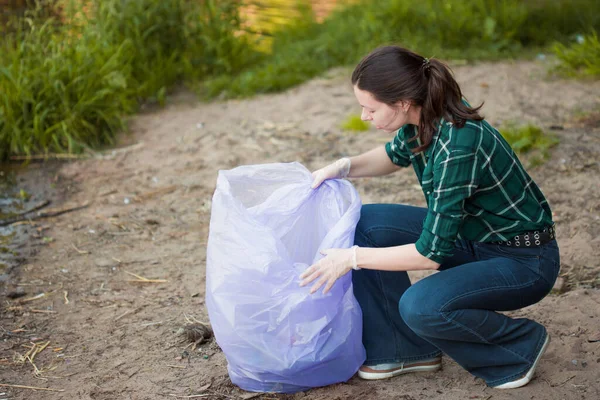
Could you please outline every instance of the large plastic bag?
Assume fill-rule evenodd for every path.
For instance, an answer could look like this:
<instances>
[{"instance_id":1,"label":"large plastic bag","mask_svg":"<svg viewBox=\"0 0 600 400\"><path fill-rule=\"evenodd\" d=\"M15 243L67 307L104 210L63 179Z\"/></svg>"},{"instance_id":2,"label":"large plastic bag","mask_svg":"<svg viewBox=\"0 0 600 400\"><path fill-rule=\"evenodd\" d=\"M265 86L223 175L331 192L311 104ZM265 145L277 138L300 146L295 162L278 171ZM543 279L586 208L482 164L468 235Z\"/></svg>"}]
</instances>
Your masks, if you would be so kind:
<instances>
[{"instance_id":1,"label":"large plastic bag","mask_svg":"<svg viewBox=\"0 0 600 400\"><path fill-rule=\"evenodd\" d=\"M322 289L313 295L309 294L310 286L299 287L299 274L323 256L318 251L330 248L347 248L353 244L355 228L359 218L361 203L357 192L347 180L328 180L317 189L311 189L311 173L298 162L247 166L219 172L216 190L213 197L207 255L206 303L214 334L228 361L228 372L233 383L248 391L269 392L293 392L349 380L365 360L365 351L362 342L362 316L360 308L354 297L350 273L337 280L330 292L323 296Z\"/></svg>"}]
</instances>

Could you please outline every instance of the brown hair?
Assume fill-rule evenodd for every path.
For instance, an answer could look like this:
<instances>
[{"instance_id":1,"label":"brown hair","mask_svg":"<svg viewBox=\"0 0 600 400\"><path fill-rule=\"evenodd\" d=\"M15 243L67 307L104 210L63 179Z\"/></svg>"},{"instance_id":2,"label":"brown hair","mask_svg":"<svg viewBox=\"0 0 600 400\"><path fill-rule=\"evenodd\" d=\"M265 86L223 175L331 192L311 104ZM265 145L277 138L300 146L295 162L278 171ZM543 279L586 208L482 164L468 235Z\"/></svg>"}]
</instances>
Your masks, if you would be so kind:
<instances>
[{"instance_id":1,"label":"brown hair","mask_svg":"<svg viewBox=\"0 0 600 400\"><path fill-rule=\"evenodd\" d=\"M385 46L376 49L361 60L354 70L352 76L352 84L363 90L370 92L377 100L390 106L395 107L399 101L409 101L416 105L422 107L417 136L411 140L420 139L421 145L412 151L416 153L424 150L430 145L440 119L442 118L458 127L464 126L466 120L483 120L478 112L484 103L474 108L464 104L462 92L449 67L438 59L427 59L407 49L397 46Z\"/></svg>"}]
</instances>

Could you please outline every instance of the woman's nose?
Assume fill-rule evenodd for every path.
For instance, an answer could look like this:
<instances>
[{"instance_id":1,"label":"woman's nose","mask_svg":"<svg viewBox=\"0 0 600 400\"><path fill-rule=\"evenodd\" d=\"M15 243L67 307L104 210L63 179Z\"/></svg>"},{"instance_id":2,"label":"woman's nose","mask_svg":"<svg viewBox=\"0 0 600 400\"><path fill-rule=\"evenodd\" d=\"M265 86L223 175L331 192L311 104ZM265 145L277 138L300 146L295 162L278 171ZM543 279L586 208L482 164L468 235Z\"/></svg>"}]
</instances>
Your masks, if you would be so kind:
<instances>
[{"instance_id":1,"label":"woman's nose","mask_svg":"<svg viewBox=\"0 0 600 400\"><path fill-rule=\"evenodd\" d=\"M370 119L370 115L363 109L361 113L361 120L365 121L369 121Z\"/></svg>"}]
</instances>

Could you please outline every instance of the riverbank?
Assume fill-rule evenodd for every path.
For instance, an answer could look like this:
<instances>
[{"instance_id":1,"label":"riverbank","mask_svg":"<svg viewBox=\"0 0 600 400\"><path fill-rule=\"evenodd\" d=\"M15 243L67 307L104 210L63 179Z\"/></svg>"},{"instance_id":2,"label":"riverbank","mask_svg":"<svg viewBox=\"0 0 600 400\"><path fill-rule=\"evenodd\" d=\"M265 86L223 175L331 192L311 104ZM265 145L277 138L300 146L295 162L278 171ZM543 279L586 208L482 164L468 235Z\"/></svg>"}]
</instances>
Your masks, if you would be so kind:
<instances>
[{"instance_id":1,"label":"riverbank","mask_svg":"<svg viewBox=\"0 0 600 400\"><path fill-rule=\"evenodd\" d=\"M180 92L170 99L166 108L136 116L131 121L132 136L123 137L124 150L109 157L75 161L62 165L56 172L59 181L73 188L60 206L90 203L85 209L35 223L33 229L44 227L42 236L48 238L7 283L22 288L25 296L15 299L2 298L0 364L2 383L48 388L62 392L35 392L31 389L1 388L13 399L160 399L201 394L210 399L249 399L253 396L236 389L228 379L225 358L213 340L193 346L181 332L190 322L209 320L204 303L206 250L212 197L218 170L249 164L298 161L313 170L341 156L359 153L386 142L390 137L372 130L364 133L346 133L338 127L349 114L358 112L346 69L339 69L284 93L247 99L199 104L190 93ZM445 356L441 373L409 375L381 382L367 382L354 377L350 382L292 395L261 395L253 398L302 399L502 399L597 399L600 395L600 306L600 292L597 288L600 271L600 184L600 126L592 121L580 122L576 115L599 108L600 83L547 79L543 64L531 62L482 63L454 68L468 100L474 105L485 100L483 113L494 125L505 121L532 122L557 136L560 141L545 164L528 170L552 204L562 259L562 276L567 286L535 305L511 314L544 322L553 340L538 369L537 379L521 390L504 392L489 389ZM393 202L425 205L413 171L406 169L385 178L352 180L364 203ZM34 354L33 363L23 356Z\"/></svg>"}]
</instances>

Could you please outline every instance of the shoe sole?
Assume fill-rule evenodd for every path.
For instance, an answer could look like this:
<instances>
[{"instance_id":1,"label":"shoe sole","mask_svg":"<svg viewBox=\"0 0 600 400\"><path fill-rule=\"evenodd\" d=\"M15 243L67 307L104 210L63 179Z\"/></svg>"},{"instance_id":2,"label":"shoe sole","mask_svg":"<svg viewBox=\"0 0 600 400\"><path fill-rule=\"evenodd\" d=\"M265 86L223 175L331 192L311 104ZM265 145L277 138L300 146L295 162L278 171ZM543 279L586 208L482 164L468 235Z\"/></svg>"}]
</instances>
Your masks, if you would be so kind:
<instances>
[{"instance_id":1,"label":"shoe sole","mask_svg":"<svg viewBox=\"0 0 600 400\"><path fill-rule=\"evenodd\" d=\"M441 369L441 362L434 365L428 365L418 366L403 368L388 372L372 372L358 371L358 376L363 379L368 380L375 380L386 379L403 374L415 372L433 372L437 371Z\"/></svg>"},{"instance_id":2,"label":"shoe sole","mask_svg":"<svg viewBox=\"0 0 600 400\"><path fill-rule=\"evenodd\" d=\"M550 342L550 337L547 333L545 341L541 349L532 366L528 372L523 377L513 381L500 385L493 387L496 389L509 389L518 388L527 385L532 379L538 364L546 350Z\"/></svg>"}]
</instances>

